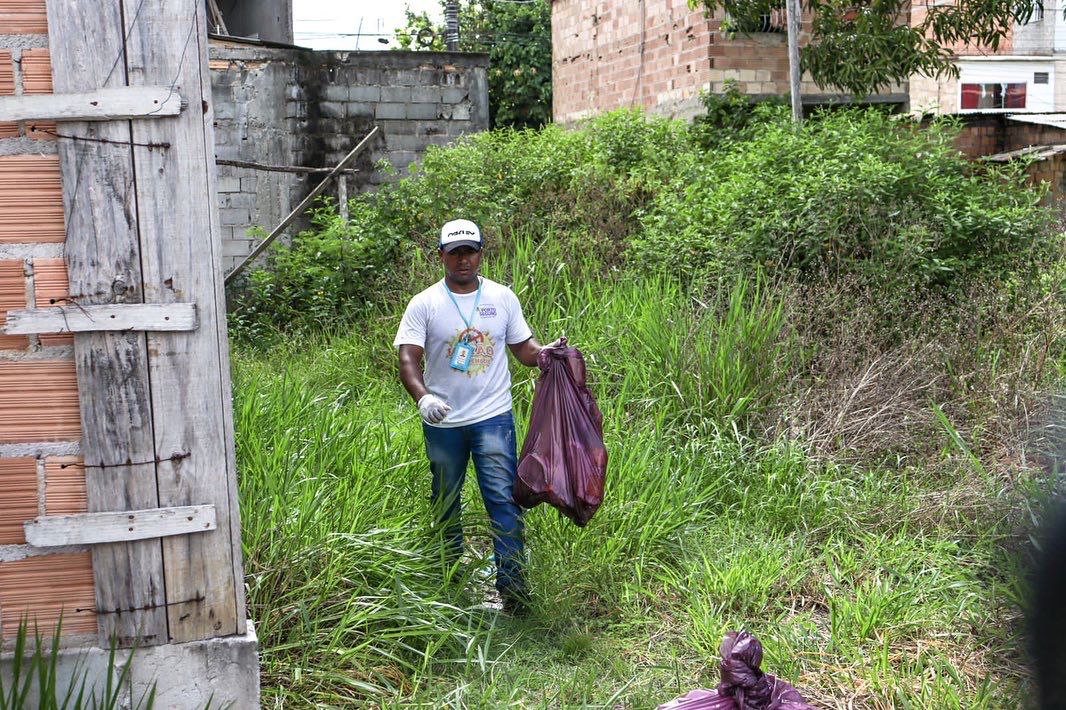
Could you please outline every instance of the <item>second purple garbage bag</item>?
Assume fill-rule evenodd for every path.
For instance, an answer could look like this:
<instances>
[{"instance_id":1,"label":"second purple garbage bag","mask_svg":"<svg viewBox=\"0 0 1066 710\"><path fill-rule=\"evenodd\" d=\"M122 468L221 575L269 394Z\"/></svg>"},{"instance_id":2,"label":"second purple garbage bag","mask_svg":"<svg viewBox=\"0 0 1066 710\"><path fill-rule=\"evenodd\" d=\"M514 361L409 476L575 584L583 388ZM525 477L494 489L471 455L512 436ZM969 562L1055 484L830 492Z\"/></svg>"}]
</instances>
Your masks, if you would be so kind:
<instances>
[{"instance_id":1,"label":"second purple garbage bag","mask_svg":"<svg viewBox=\"0 0 1066 710\"><path fill-rule=\"evenodd\" d=\"M721 681L715 690L697 689L658 707L658 710L816 710L813 705L808 704L793 686L761 670L763 650L759 641L748 632L730 632L726 634L720 646L720 663Z\"/></svg>"},{"instance_id":2,"label":"second purple garbage bag","mask_svg":"<svg viewBox=\"0 0 1066 710\"><path fill-rule=\"evenodd\" d=\"M603 441L602 415L586 385L584 358L578 349L567 346L564 338L560 347L541 350L538 361L541 374L536 386L529 428L519 459L513 498L521 507L530 508L544 502L550 504L580 527L585 527L603 501L607 456Z\"/></svg>"}]
</instances>

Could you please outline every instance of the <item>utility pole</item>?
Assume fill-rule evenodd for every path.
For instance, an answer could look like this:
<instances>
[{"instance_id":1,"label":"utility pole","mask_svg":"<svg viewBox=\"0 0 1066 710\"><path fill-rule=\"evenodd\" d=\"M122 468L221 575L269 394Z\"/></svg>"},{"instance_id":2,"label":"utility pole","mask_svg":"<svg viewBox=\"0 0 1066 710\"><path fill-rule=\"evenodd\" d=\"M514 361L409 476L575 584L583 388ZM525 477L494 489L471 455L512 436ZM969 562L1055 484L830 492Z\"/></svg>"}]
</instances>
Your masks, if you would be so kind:
<instances>
[{"instance_id":1,"label":"utility pole","mask_svg":"<svg viewBox=\"0 0 1066 710\"><path fill-rule=\"evenodd\" d=\"M458 12L459 14L458 0L448 0L445 7L445 40L447 51L458 51L459 47L459 23Z\"/></svg>"},{"instance_id":2,"label":"utility pole","mask_svg":"<svg viewBox=\"0 0 1066 710\"><path fill-rule=\"evenodd\" d=\"M801 74L800 67L799 41L801 9L799 0L785 0L787 20L787 38L789 62L790 88L790 94L793 120L798 125L802 123L803 113L800 89Z\"/></svg>"}]
</instances>

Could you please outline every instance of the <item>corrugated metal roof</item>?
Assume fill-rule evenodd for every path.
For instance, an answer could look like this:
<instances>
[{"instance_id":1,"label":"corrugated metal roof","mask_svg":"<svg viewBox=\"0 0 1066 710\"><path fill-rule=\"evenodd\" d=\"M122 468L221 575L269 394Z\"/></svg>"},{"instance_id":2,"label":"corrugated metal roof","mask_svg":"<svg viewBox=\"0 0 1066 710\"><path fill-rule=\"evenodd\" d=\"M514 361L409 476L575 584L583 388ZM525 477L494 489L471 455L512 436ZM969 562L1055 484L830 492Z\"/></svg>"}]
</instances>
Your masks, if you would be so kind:
<instances>
[{"instance_id":1,"label":"corrugated metal roof","mask_svg":"<svg viewBox=\"0 0 1066 710\"><path fill-rule=\"evenodd\" d=\"M1024 123L1039 125L1049 126L1066 130L1066 113L1019 114L1012 114L1007 116L1008 120Z\"/></svg>"},{"instance_id":2,"label":"corrugated metal roof","mask_svg":"<svg viewBox=\"0 0 1066 710\"><path fill-rule=\"evenodd\" d=\"M1066 144L1052 144L1048 145L1037 145L1006 152L985 156L985 160L993 162L1008 162L1018 158L1031 156L1038 161L1042 161L1060 154L1066 152Z\"/></svg>"}]
</instances>

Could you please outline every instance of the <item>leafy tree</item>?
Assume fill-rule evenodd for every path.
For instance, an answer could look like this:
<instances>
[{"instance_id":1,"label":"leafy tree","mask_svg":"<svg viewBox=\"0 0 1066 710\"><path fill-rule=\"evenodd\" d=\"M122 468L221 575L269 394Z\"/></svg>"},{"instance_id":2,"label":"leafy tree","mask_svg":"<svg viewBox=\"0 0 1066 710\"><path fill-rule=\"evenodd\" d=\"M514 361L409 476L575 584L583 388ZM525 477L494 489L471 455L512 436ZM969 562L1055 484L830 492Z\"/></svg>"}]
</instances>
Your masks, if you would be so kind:
<instances>
[{"instance_id":1,"label":"leafy tree","mask_svg":"<svg viewBox=\"0 0 1066 710\"><path fill-rule=\"evenodd\" d=\"M471 0L460 5L460 51L488 52L490 60L488 79L490 116L493 127L534 128L549 122L551 118L551 36L550 25L551 7L548 0L529 0L521 3L510 0ZM407 9L407 26L396 32L396 41L401 49L441 51L445 49L445 27L431 20L426 13L414 13Z\"/></svg>"},{"instance_id":2,"label":"leafy tree","mask_svg":"<svg viewBox=\"0 0 1066 710\"><path fill-rule=\"evenodd\" d=\"M1043 0L955 0L947 3L918 0L801 0L802 7L813 17L810 43L801 50L801 65L820 87L837 87L856 96L864 96L918 74L929 76L958 76L953 60L953 46L970 43L995 51L1015 23L1024 23L1043 8ZM724 11L728 17L727 27L737 31L760 26L765 16L784 7L784 0L689 0L692 7L704 6L708 12ZM913 25L908 21L912 7L920 6L928 12Z\"/></svg>"}]
</instances>

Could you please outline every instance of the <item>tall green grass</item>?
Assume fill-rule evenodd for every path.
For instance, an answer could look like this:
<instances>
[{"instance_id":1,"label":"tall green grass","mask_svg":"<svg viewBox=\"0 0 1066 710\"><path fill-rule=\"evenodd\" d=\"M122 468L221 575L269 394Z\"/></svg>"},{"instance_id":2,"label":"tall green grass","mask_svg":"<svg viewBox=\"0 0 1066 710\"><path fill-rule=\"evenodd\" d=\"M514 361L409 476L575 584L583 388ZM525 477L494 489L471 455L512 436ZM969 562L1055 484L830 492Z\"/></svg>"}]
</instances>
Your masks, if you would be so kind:
<instances>
[{"instance_id":1,"label":"tall green grass","mask_svg":"<svg viewBox=\"0 0 1066 710\"><path fill-rule=\"evenodd\" d=\"M473 559L460 568L447 568L428 527L428 475L417 412L398 383L391 340L403 303L370 315L352 332L280 343L268 352L238 351L234 356L241 503L250 606L260 634L267 706L369 702L383 706L520 707L650 707L694 686L716 683L715 653L724 630L746 627L765 642L767 669L790 680L823 707L998 708L1012 706L1025 685L1015 633L1017 569L1000 563L1015 531L1011 510L1017 501L997 478L958 477L957 486L981 504L960 508L941 471L864 469L810 460L799 442L761 442L749 428L782 384L782 360L794 356L781 294L756 277L699 299L670 276L605 268L602 259L550 237L519 239L510 250L486 255L485 274L513 286L537 335L546 341L565 333L586 355L591 386L604 413L609 463L606 502L588 527L579 530L549 508L536 508L526 517L534 611L528 619L511 619L481 604L490 545L484 513L472 481L464 492ZM536 374L512 363L519 430L527 423ZM428 260L417 270L411 286L439 277ZM944 465L958 464L952 439L944 434Z\"/></svg>"}]
</instances>

